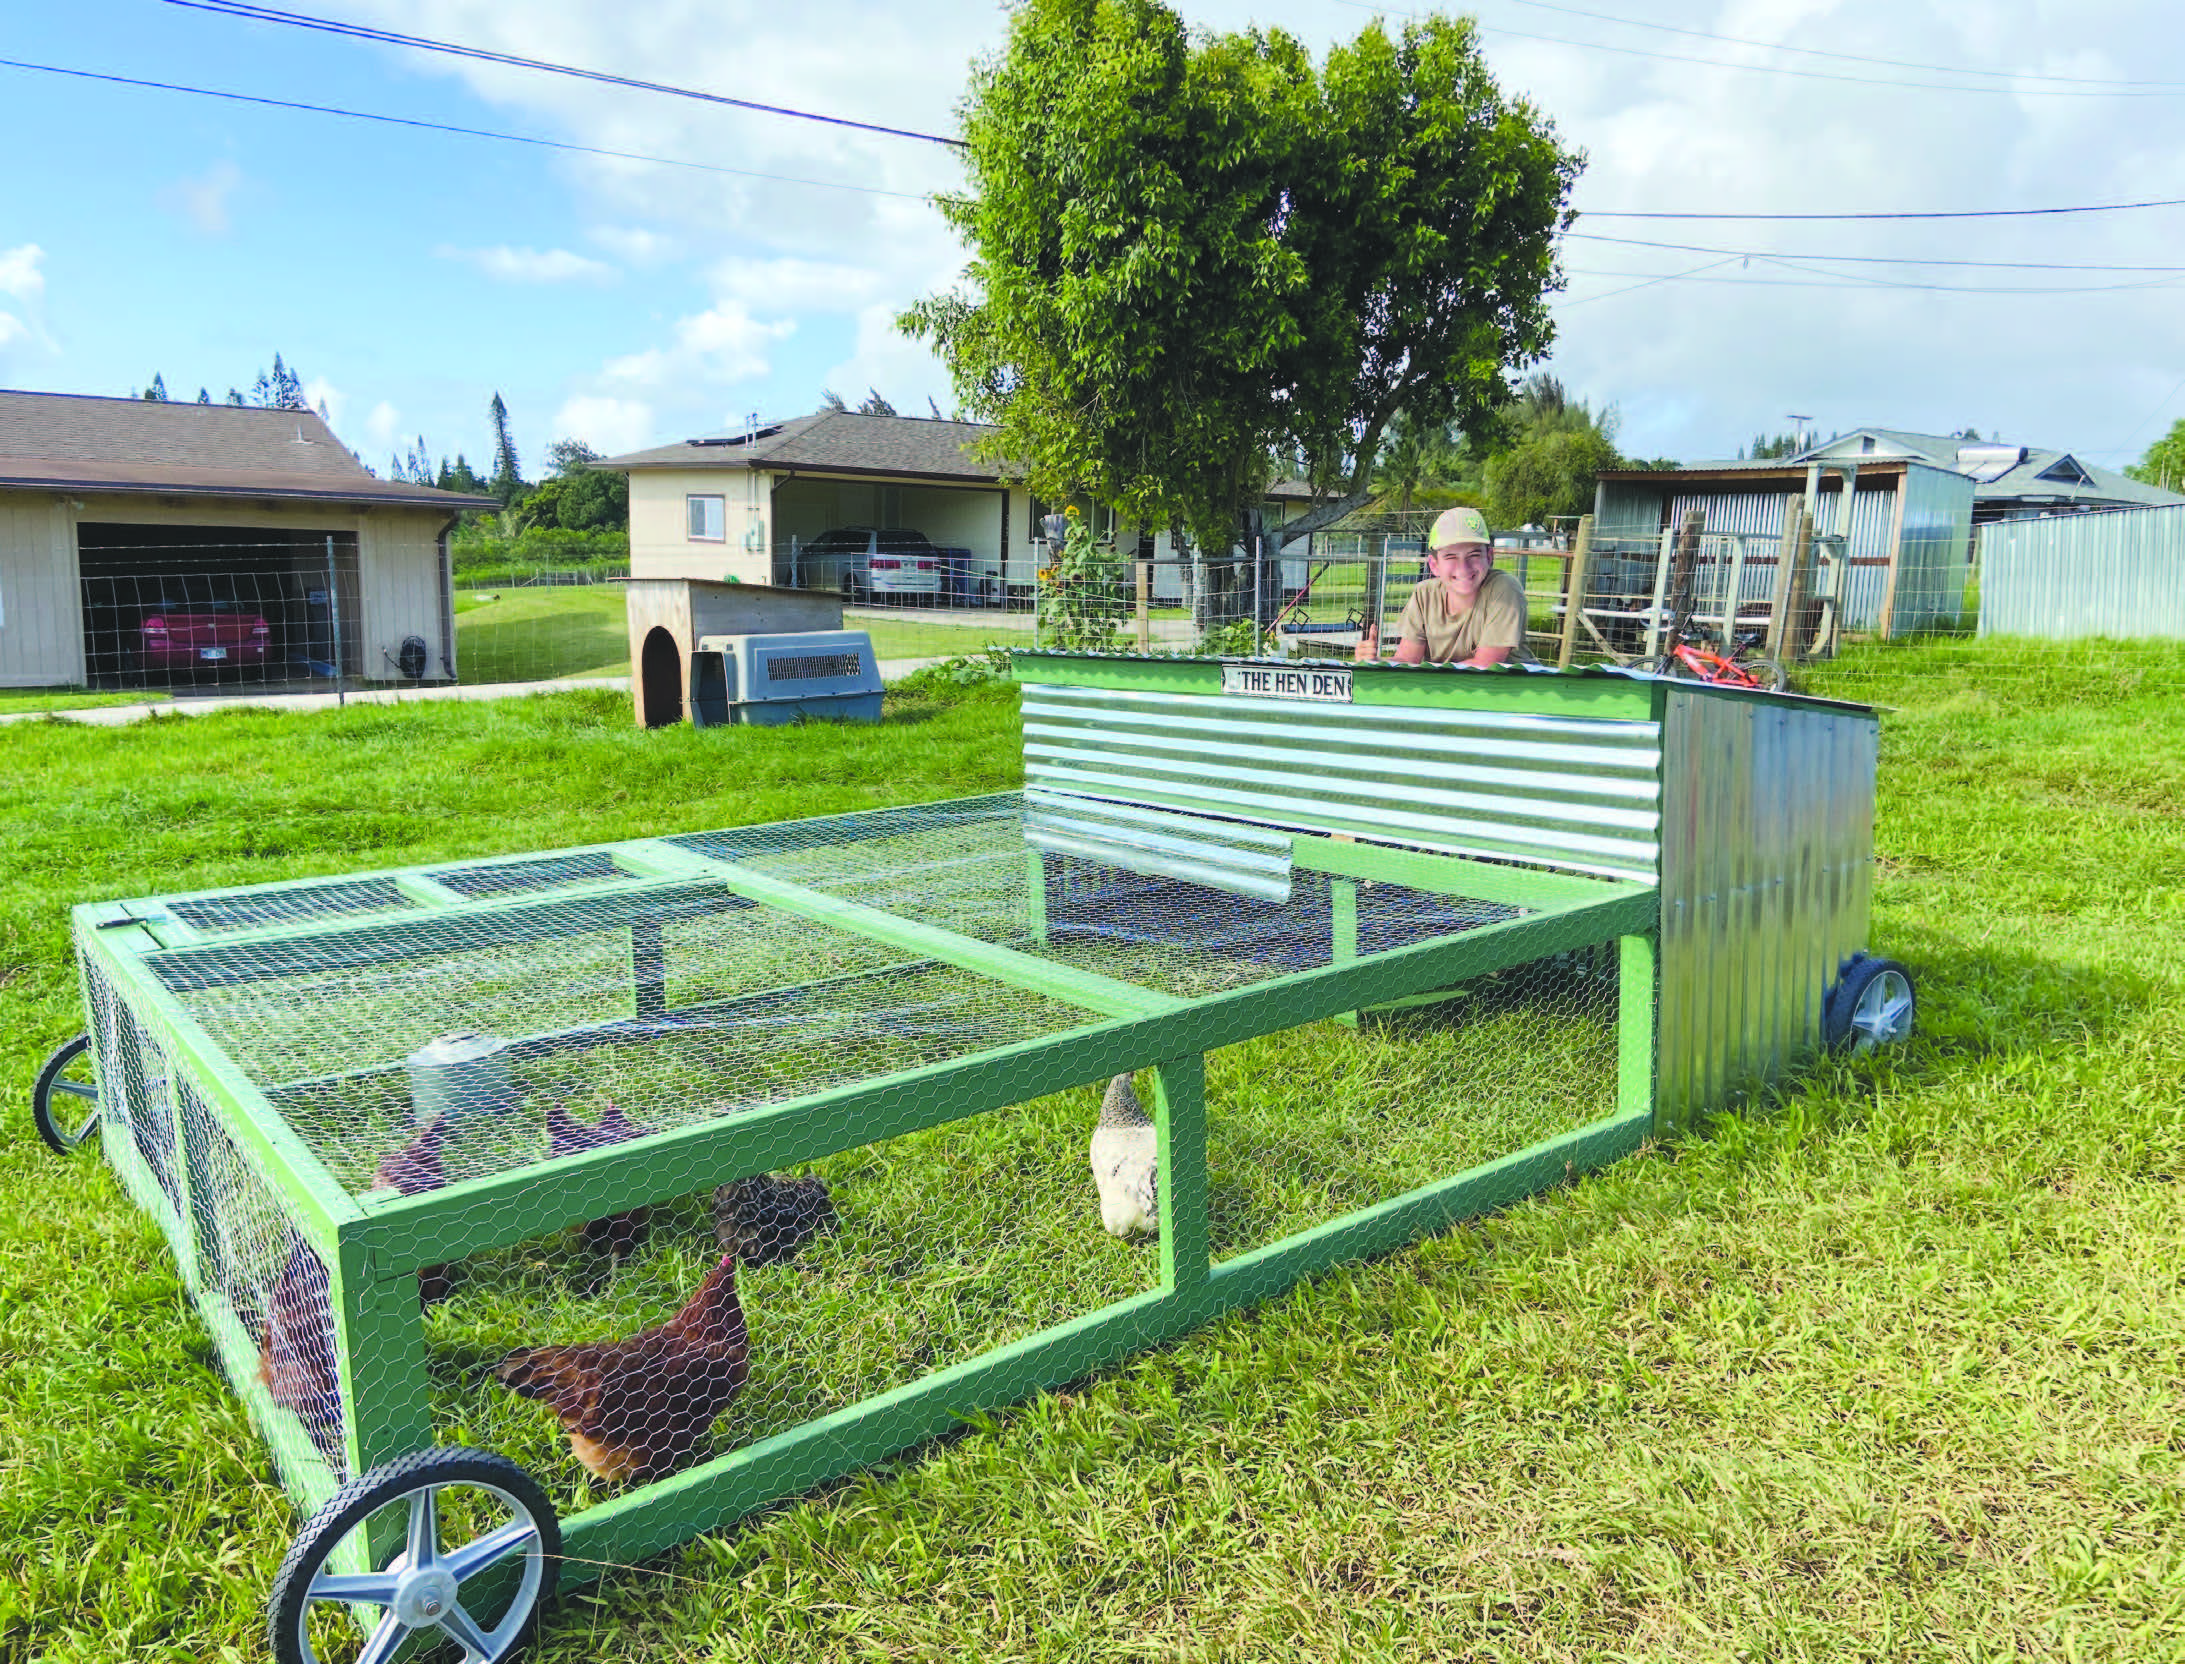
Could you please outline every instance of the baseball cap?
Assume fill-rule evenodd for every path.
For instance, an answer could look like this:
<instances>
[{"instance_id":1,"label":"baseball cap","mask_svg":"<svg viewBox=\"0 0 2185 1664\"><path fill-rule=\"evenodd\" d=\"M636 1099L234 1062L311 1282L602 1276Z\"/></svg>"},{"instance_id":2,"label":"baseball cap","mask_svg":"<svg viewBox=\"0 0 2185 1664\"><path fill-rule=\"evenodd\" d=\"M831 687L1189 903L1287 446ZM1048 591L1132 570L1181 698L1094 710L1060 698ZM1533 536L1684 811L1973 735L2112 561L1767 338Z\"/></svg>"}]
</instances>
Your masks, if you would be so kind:
<instances>
[{"instance_id":1,"label":"baseball cap","mask_svg":"<svg viewBox=\"0 0 2185 1664\"><path fill-rule=\"evenodd\" d=\"M1492 541L1484 516L1477 508L1458 506L1444 510L1434 522L1427 544L1429 551L1462 544L1491 545Z\"/></svg>"}]
</instances>

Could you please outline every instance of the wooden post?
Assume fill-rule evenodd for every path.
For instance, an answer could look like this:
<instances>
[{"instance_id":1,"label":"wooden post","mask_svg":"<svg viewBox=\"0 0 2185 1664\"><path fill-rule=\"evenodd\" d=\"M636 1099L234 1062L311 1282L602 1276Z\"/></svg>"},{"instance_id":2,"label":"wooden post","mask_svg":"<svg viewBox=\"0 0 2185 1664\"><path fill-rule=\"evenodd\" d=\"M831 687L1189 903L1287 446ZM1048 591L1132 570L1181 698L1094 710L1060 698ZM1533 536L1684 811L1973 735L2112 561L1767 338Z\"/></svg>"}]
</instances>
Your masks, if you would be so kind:
<instances>
[{"instance_id":1,"label":"wooden post","mask_svg":"<svg viewBox=\"0 0 2185 1664\"><path fill-rule=\"evenodd\" d=\"M1655 577L1647 620L1643 658L1651 660L1661 652L1662 608L1668 588L1668 580L1676 532L1666 527L1662 532L1658 551Z\"/></svg>"},{"instance_id":2,"label":"wooden post","mask_svg":"<svg viewBox=\"0 0 2185 1664\"><path fill-rule=\"evenodd\" d=\"M1573 658L1590 562L1594 517L1588 514L1579 519L1573 550L1567 563L1565 609L1557 662L1559 668L1569 668Z\"/></svg>"},{"instance_id":3,"label":"wooden post","mask_svg":"<svg viewBox=\"0 0 2185 1664\"><path fill-rule=\"evenodd\" d=\"M1140 654L1149 652L1150 634L1149 612L1152 566L1150 559L1141 557L1135 561L1135 619L1137 644Z\"/></svg>"},{"instance_id":4,"label":"wooden post","mask_svg":"<svg viewBox=\"0 0 2185 1664\"><path fill-rule=\"evenodd\" d=\"M1766 647L1767 656L1779 659L1784 656L1784 639L1791 578L1796 562L1796 554L1806 510L1803 499L1793 498L1786 503L1781 544L1772 592Z\"/></svg>"},{"instance_id":5,"label":"wooden post","mask_svg":"<svg viewBox=\"0 0 2185 1664\"><path fill-rule=\"evenodd\" d=\"M1810 623L1807 613L1812 591L1814 542L1814 520L1801 512L1784 610L1782 649L1777 656L1784 662L1800 662L1810 655Z\"/></svg>"},{"instance_id":6,"label":"wooden post","mask_svg":"<svg viewBox=\"0 0 2185 1664\"><path fill-rule=\"evenodd\" d=\"M1728 591L1721 623L1721 638L1726 652L1734 651L1745 553L1745 537L1741 533L1735 537L1734 550L1729 571Z\"/></svg>"},{"instance_id":7,"label":"wooden post","mask_svg":"<svg viewBox=\"0 0 2185 1664\"><path fill-rule=\"evenodd\" d=\"M1874 627L1874 639L1886 641L1892 636L1897 593L1903 557L1903 526L1906 496L1911 480L1908 468L1897 477L1891 527L1886 547L1887 563L1885 570L1883 594ZM1848 593L1850 553L1847 543L1845 558L1845 583L1839 586L1840 597ZM1838 609L1840 618L1843 602L1839 598Z\"/></svg>"}]
</instances>

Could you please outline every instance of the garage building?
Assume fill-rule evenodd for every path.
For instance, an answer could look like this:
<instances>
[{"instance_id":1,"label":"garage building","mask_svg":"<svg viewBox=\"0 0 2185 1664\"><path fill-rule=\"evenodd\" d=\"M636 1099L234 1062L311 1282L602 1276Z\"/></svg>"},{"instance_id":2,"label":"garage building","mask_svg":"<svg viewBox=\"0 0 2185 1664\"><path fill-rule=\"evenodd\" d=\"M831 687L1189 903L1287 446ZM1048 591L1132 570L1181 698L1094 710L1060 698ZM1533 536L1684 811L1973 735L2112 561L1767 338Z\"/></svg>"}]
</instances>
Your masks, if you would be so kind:
<instances>
[{"instance_id":1,"label":"garage building","mask_svg":"<svg viewBox=\"0 0 2185 1664\"><path fill-rule=\"evenodd\" d=\"M446 537L462 510L495 507L493 500L373 477L315 412L0 391L0 687L134 686L227 681L307 685L340 672L353 682L450 681L456 677L454 619ZM168 631L171 615L193 621Z\"/></svg>"}]
</instances>

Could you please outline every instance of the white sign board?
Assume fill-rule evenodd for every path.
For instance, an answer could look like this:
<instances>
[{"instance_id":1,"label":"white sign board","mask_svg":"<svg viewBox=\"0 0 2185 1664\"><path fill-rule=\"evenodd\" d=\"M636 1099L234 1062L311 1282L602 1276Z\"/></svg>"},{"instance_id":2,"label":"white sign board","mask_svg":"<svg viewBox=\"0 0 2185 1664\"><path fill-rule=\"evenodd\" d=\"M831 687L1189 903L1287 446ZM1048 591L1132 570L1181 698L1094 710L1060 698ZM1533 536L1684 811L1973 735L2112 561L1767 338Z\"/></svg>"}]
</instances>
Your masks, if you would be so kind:
<instances>
[{"instance_id":1,"label":"white sign board","mask_svg":"<svg viewBox=\"0 0 2185 1664\"><path fill-rule=\"evenodd\" d=\"M1281 665L1227 664L1222 666L1224 694L1260 697L1349 703L1352 699L1352 670L1347 667L1297 667Z\"/></svg>"}]
</instances>

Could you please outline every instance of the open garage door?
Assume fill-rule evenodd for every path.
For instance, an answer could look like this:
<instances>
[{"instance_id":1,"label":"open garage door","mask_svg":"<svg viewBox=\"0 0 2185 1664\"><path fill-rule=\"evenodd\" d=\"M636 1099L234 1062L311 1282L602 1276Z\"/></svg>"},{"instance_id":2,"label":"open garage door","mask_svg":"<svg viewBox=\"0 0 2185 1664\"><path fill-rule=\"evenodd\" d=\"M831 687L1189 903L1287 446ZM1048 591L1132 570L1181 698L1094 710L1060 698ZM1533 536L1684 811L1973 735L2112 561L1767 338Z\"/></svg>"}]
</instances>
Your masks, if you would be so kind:
<instances>
[{"instance_id":1,"label":"open garage door","mask_svg":"<svg viewBox=\"0 0 2185 1664\"><path fill-rule=\"evenodd\" d=\"M266 687L324 687L338 672L355 677L361 668L361 591L355 535L303 531L87 522L78 527L78 563L82 589L87 679L92 687L160 687L182 692L246 683Z\"/></svg>"}]
</instances>

